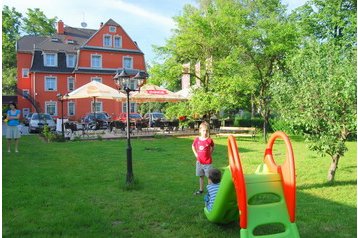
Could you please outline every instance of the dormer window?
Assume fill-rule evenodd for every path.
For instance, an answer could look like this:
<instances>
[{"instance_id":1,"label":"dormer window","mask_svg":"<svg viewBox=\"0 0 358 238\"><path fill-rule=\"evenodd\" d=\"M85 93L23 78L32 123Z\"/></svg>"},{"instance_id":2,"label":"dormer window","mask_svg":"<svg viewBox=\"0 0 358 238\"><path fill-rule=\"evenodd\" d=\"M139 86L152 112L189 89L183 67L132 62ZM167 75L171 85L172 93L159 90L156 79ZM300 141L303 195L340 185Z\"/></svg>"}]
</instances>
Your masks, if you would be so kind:
<instances>
[{"instance_id":1,"label":"dormer window","mask_svg":"<svg viewBox=\"0 0 358 238\"><path fill-rule=\"evenodd\" d=\"M103 46L106 47L112 47L112 39L111 35L104 35L103 38Z\"/></svg>"},{"instance_id":2,"label":"dormer window","mask_svg":"<svg viewBox=\"0 0 358 238\"><path fill-rule=\"evenodd\" d=\"M76 63L76 55L74 54L67 54L66 57L66 64L68 68L74 68Z\"/></svg>"},{"instance_id":3,"label":"dormer window","mask_svg":"<svg viewBox=\"0 0 358 238\"><path fill-rule=\"evenodd\" d=\"M44 66L51 67L57 67L57 54L55 53L45 53L43 54L44 62Z\"/></svg>"}]
</instances>

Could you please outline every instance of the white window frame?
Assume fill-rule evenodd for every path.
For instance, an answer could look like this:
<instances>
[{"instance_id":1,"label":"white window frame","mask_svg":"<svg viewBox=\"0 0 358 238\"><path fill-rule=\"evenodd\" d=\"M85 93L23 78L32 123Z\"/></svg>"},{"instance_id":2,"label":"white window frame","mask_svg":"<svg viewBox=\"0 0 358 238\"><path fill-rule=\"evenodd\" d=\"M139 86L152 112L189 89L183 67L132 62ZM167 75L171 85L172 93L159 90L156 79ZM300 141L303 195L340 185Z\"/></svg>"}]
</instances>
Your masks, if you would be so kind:
<instances>
[{"instance_id":1,"label":"white window frame","mask_svg":"<svg viewBox=\"0 0 358 238\"><path fill-rule=\"evenodd\" d=\"M74 68L76 64L76 54L66 54L66 64L67 68Z\"/></svg>"},{"instance_id":2,"label":"white window frame","mask_svg":"<svg viewBox=\"0 0 358 238\"><path fill-rule=\"evenodd\" d=\"M95 106L96 113L98 112L102 112L103 110L103 105L102 101L97 101L96 99L95 103L96 101L96 108ZM91 111L93 114L94 110L93 112L94 105L94 101L92 99L91 104ZM97 110L98 109L100 110Z\"/></svg>"},{"instance_id":3,"label":"white window frame","mask_svg":"<svg viewBox=\"0 0 358 238\"><path fill-rule=\"evenodd\" d=\"M114 26L109 26L109 32L115 33L116 31L116 27Z\"/></svg>"},{"instance_id":4,"label":"white window frame","mask_svg":"<svg viewBox=\"0 0 358 238\"><path fill-rule=\"evenodd\" d=\"M130 112L131 113L136 113L137 111L137 103L133 102L130 102L130 107L131 105ZM127 104L128 103L124 102L122 104L122 111L123 113L127 113Z\"/></svg>"},{"instance_id":5,"label":"white window frame","mask_svg":"<svg viewBox=\"0 0 358 238\"><path fill-rule=\"evenodd\" d=\"M96 81L102 83L102 77L94 76L95 77L91 77L91 81Z\"/></svg>"},{"instance_id":6,"label":"white window frame","mask_svg":"<svg viewBox=\"0 0 358 238\"><path fill-rule=\"evenodd\" d=\"M44 62L44 66L49 67L57 67L58 63L57 57L58 57L57 53L44 53L43 56ZM51 60L50 60L49 56L53 56L53 63L51 58Z\"/></svg>"},{"instance_id":7,"label":"white window frame","mask_svg":"<svg viewBox=\"0 0 358 238\"><path fill-rule=\"evenodd\" d=\"M29 78L29 69L27 68L23 68L22 71L22 78Z\"/></svg>"},{"instance_id":8,"label":"white window frame","mask_svg":"<svg viewBox=\"0 0 358 238\"><path fill-rule=\"evenodd\" d=\"M112 36L108 34L104 34L106 35L103 35L103 46L106 47L112 47ZM108 43L107 41L108 38Z\"/></svg>"},{"instance_id":9,"label":"white window frame","mask_svg":"<svg viewBox=\"0 0 358 238\"><path fill-rule=\"evenodd\" d=\"M54 76L50 75L52 76L45 76L44 89L45 91L57 91L57 78L58 77ZM51 80L49 79L54 79L54 84L52 90L50 90L50 87L48 87L48 80ZM52 86L51 84L50 86Z\"/></svg>"},{"instance_id":10,"label":"white window frame","mask_svg":"<svg viewBox=\"0 0 358 238\"><path fill-rule=\"evenodd\" d=\"M91 57L91 68L102 68L102 55L98 54L92 54ZM95 57L97 59L98 57L98 65L95 65L95 60L94 62Z\"/></svg>"},{"instance_id":11,"label":"white window frame","mask_svg":"<svg viewBox=\"0 0 358 238\"><path fill-rule=\"evenodd\" d=\"M24 108L23 107L22 112L23 117L26 117L30 112L30 108Z\"/></svg>"},{"instance_id":12,"label":"white window frame","mask_svg":"<svg viewBox=\"0 0 358 238\"><path fill-rule=\"evenodd\" d=\"M122 37L117 35L118 36L114 36L113 45L114 48L122 48ZM116 39L119 39L119 45L116 45Z\"/></svg>"},{"instance_id":13,"label":"white window frame","mask_svg":"<svg viewBox=\"0 0 358 238\"><path fill-rule=\"evenodd\" d=\"M58 114L58 102L54 101L45 101L45 113L50 114L52 116L57 116ZM50 106L53 106L55 112L53 113L55 114L51 114L49 111L51 110L48 110Z\"/></svg>"},{"instance_id":14,"label":"white window frame","mask_svg":"<svg viewBox=\"0 0 358 238\"><path fill-rule=\"evenodd\" d=\"M68 101L67 104L67 109L68 109L67 111L67 115L70 116L74 116L76 112L76 109L75 102L71 101ZM72 111L74 112L71 112Z\"/></svg>"},{"instance_id":15,"label":"white window frame","mask_svg":"<svg viewBox=\"0 0 358 238\"><path fill-rule=\"evenodd\" d=\"M30 95L30 90L28 89L23 89L22 92L22 97L24 98L28 98L24 95Z\"/></svg>"},{"instance_id":16,"label":"white window frame","mask_svg":"<svg viewBox=\"0 0 358 238\"><path fill-rule=\"evenodd\" d=\"M75 88L75 78L71 76L67 78L67 90L69 91L73 91ZM73 85L71 90L71 84Z\"/></svg>"},{"instance_id":17,"label":"white window frame","mask_svg":"<svg viewBox=\"0 0 358 238\"><path fill-rule=\"evenodd\" d=\"M129 69L133 69L133 57L127 56L123 56L123 68ZM129 67L126 65L125 66L125 62L126 60L130 60L131 61Z\"/></svg>"}]
</instances>

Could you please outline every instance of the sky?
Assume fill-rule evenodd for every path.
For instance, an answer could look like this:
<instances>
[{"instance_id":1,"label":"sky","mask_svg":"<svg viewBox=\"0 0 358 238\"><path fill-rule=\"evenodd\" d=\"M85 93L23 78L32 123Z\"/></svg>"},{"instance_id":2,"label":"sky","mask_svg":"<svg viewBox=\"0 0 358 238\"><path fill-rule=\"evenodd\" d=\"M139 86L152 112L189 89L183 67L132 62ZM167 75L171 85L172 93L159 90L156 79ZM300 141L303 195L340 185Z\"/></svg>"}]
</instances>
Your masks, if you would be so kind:
<instances>
[{"instance_id":1,"label":"sky","mask_svg":"<svg viewBox=\"0 0 358 238\"><path fill-rule=\"evenodd\" d=\"M133 40L137 42L139 47L145 55L146 62L151 63L155 58L152 45L161 46L165 45L167 39L171 37L175 24L172 18L181 14L184 5L189 4L197 6L196 0L100 0L51 0L41 1L19 0L2 0L2 6L6 5L21 13L25 16L28 8L38 8L49 18L56 17L64 22L64 24L73 27L81 27L81 22L87 22L87 29L99 29L100 23L104 23L111 19L120 24ZM283 4L287 4L289 11L303 4L308 0L282 0Z\"/></svg>"}]
</instances>

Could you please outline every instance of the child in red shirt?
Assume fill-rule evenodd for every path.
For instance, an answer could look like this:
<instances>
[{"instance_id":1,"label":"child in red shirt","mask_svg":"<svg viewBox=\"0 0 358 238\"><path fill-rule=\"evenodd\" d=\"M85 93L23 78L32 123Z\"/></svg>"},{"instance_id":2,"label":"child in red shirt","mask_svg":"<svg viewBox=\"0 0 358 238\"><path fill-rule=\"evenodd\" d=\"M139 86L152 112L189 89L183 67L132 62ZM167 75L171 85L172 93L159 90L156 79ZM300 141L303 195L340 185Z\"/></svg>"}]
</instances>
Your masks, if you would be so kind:
<instances>
[{"instance_id":1,"label":"child in red shirt","mask_svg":"<svg viewBox=\"0 0 358 238\"><path fill-rule=\"evenodd\" d=\"M209 134L209 124L206 122L202 122L199 127L199 132L200 136L195 138L195 139L192 145L192 149L197 161L196 162L196 176L199 176L199 190L194 193L195 195L199 195L203 193L204 185L204 176L208 177L209 173L209 171L212 167L212 155L214 148L214 143Z\"/></svg>"}]
</instances>

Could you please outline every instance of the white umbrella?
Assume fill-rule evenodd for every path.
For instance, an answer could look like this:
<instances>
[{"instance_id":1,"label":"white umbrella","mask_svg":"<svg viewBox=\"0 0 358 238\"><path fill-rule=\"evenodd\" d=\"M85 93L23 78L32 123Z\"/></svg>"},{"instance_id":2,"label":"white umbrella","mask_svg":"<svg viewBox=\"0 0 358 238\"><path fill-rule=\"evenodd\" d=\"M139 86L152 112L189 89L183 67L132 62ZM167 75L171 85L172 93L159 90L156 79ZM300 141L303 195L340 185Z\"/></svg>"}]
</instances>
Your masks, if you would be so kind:
<instances>
[{"instance_id":1,"label":"white umbrella","mask_svg":"<svg viewBox=\"0 0 358 238\"><path fill-rule=\"evenodd\" d=\"M180 101L187 100L187 99L180 95L178 95L164 88L151 84L146 84L140 88L140 92L135 93L130 97L131 101L139 103L154 102L176 102Z\"/></svg>"},{"instance_id":2,"label":"white umbrella","mask_svg":"<svg viewBox=\"0 0 358 238\"><path fill-rule=\"evenodd\" d=\"M117 90L113 88L101 83L96 81L92 81L69 93L63 98L67 99L71 99L90 98L113 99L115 99L120 100L125 98L125 95Z\"/></svg>"},{"instance_id":3,"label":"white umbrella","mask_svg":"<svg viewBox=\"0 0 358 238\"><path fill-rule=\"evenodd\" d=\"M126 96L122 93L115 89L106 85L96 81L90 81L92 82L86 84L71 92L64 96L64 99L74 99L89 98L93 98L94 100L94 105L96 105L96 98L105 99L114 99L120 101L126 98ZM94 112L95 114L95 109Z\"/></svg>"}]
</instances>

